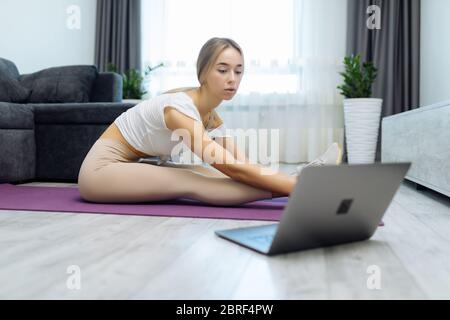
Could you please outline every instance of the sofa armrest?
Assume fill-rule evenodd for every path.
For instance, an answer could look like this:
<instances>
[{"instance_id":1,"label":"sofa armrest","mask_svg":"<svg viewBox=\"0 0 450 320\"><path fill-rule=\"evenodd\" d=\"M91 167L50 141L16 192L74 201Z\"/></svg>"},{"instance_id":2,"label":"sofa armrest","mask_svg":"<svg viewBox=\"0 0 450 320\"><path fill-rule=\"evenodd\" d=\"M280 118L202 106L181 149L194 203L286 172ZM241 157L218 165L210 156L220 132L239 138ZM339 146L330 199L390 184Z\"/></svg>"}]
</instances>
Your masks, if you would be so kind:
<instances>
[{"instance_id":1,"label":"sofa armrest","mask_svg":"<svg viewBox=\"0 0 450 320\"><path fill-rule=\"evenodd\" d=\"M33 108L25 104L19 104L0 102L0 183L21 182L35 178L36 160L35 129Z\"/></svg>"},{"instance_id":2,"label":"sofa armrest","mask_svg":"<svg viewBox=\"0 0 450 320\"><path fill-rule=\"evenodd\" d=\"M93 86L91 95L90 100L92 102L122 102L123 91L122 76L116 73L110 72L101 72L96 79Z\"/></svg>"}]
</instances>

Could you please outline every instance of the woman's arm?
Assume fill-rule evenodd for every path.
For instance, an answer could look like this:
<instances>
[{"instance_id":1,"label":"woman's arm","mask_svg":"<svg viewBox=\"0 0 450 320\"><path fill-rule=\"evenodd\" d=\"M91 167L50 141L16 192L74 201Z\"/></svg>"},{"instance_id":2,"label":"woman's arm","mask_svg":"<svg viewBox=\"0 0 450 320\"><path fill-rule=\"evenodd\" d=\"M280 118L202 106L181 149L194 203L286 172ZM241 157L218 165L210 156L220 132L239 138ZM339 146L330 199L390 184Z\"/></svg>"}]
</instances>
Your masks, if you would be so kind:
<instances>
[{"instance_id":1,"label":"woman's arm","mask_svg":"<svg viewBox=\"0 0 450 320\"><path fill-rule=\"evenodd\" d=\"M164 116L167 127L183 137L183 142L203 161L208 163L218 170L235 180L258 188L270 191L277 196L288 196L292 191L297 181L296 177L290 176L282 173L266 174L263 166L256 164L250 164L243 154L230 144L231 152L226 148L211 139L207 134L201 122L195 120L174 109L176 108L167 107L164 112Z\"/></svg>"},{"instance_id":2,"label":"woman's arm","mask_svg":"<svg viewBox=\"0 0 450 320\"><path fill-rule=\"evenodd\" d=\"M234 142L232 137L217 137L216 136L215 141L216 142L231 153L234 157L236 159L240 162L249 164L250 160L246 157L244 152L240 150L236 144ZM287 176L281 173L277 173L279 174L292 181L294 181L294 186L297 180L296 177ZM273 193L273 197L278 197L287 195L284 193L271 192ZM262 167L258 165L260 168Z\"/></svg>"},{"instance_id":3,"label":"woman's arm","mask_svg":"<svg viewBox=\"0 0 450 320\"><path fill-rule=\"evenodd\" d=\"M215 141L230 152L234 157L234 158L243 163L250 163L249 159L246 157L245 152L241 151L235 143L233 137L215 137ZM217 128L223 124L223 121L217 112L214 109L213 113L214 117L214 123L213 128ZM276 197L284 196L287 194L283 193L271 192L274 194L271 196ZM288 179L294 182L294 186L297 180L297 177L293 177L284 175Z\"/></svg>"},{"instance_id":4,"label":"woman's arm","mask_svg":"<svg viewBox=\"0 0 450 320\"><path fill-rule=\"evenodd\" d=\"M215 137L215 141L230 152L234 157L236 159L240 161L240 162L249 163L249 161L246 157L244 152L243 152L235 145L234 140L232 137ZM213 111L213 116L214 122L212 128L216 128L220 127L223 123L223 121L219 115L214 109Z\"/></svg>"}]
</instances>

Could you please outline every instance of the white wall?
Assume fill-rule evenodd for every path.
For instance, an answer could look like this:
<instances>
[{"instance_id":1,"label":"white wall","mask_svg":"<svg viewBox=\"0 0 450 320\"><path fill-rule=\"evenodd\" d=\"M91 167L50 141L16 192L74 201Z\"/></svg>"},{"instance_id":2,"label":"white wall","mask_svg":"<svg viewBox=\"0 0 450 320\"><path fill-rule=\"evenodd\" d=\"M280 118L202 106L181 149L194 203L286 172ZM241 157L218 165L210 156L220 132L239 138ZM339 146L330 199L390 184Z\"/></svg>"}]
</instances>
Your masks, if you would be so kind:
<instances>
[{"instance_id":1,"label":"white wall","mask_svg":"<svg viewBox=\"0 0 450 320\"><path fill-rule=\"evenodd\" d=\"M95 19L96 11L96 0L0 0L0 56L16 63L20 73L31 73L48 67L78 64L94 64ZM71 4L80 7L80 29L71 29L66 25L74 16L66 11Z\"/></svg>"},{"instance_id":2,"label":"white wall","mask_svg":"<svg viewBox=\"0 0 450 320\"><path fill-rule=\"evenodd\" d=\"M423 0L421 3L421 79L420 105L424 106L443 101L450 100L450 24L448 13L450 10L450 0Z\"/></svg>"}]
</instances>

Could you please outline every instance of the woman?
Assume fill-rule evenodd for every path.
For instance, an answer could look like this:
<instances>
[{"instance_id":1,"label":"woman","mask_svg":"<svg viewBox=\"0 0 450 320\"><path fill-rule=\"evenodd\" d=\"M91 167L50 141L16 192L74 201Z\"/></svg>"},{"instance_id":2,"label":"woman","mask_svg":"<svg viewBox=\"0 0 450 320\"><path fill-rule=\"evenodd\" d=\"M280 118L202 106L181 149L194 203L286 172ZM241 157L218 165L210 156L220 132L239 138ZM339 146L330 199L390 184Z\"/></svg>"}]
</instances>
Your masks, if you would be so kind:
<instances>
[{"instance_id":1,"label":"woman","mask_svg":"<svg viewBox=\"0 0 450 320\"><path fill-rule=\"evenodd\" d=\"M186 88L176 89L141 103L123 113L111 124L90 149L80 169L78 180L80 193L85 200L93 202L142 202L164 200L179 198L189 198L215 205L237 205L252 201L290 195L297 181L297 177L278 172L270 175L263 173L262 166L250 163L243 153L233 144L232 139L220 133L224 131L224 125L215 109L222 101L232 99L239 87L244 68L243 53L238 44L228 38L212 38L203 45L197 61L197 76L201 86L197 88ZM199 165L159 166L136 162L140 158L154 156L167 157L178 142L171 139L172 132L187 132L187 138L182 140L201 159L210 163L216 170ZM340 162L340 156L334 147L312 165ZM217 133L211 137L212 130Z\"/></svg>"}]
</instances>

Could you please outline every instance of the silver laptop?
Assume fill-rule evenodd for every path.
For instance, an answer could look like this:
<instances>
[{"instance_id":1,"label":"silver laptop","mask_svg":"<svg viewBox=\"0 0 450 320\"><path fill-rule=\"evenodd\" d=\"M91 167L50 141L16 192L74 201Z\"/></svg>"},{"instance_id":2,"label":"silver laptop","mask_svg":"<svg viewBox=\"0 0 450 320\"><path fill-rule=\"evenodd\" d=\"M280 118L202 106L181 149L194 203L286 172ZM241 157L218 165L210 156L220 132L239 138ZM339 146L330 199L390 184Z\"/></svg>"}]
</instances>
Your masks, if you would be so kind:
<instances>
[{"instance_id":1,"label":"silver laptop","mask_svg":"<svg viewBox=\"0 0 450 320\"><path fill-rule=\"evenodd\" d=\"M302 170L297 183L282 214L280 222L276 224L215 231L217 235L238 244L267 255L272 255L369 239L375 232L384 214L410 167L411 163L377 163L366 165L348 165L317 167L307 167Z\"/></svg>"}]
</instances>

